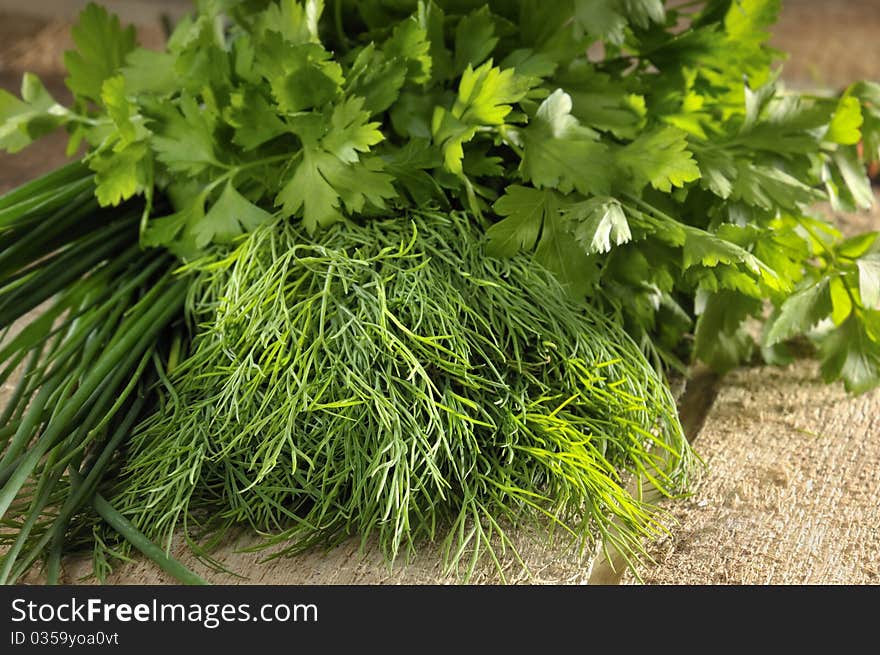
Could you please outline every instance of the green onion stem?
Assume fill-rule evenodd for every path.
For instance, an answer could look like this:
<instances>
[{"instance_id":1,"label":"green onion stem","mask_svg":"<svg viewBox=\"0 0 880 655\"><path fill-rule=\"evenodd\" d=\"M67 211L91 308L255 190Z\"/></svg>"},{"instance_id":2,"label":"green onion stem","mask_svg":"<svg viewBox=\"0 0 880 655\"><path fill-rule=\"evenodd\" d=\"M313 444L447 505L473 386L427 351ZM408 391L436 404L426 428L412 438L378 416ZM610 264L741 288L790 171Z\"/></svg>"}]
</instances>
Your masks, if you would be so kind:
<instances>
[{"instance_id":1,"label":"green onion stem","mask_svg":"<svg viewBox=\"0 0 880 655\"><path fill-rule=\"evenodd\" d=\"M86 273L106 257L118 252L133 239L125 232L133 227L128 223L120 222L111 229L93 234L67 249L39 272L38 282L26 289L18 289L6 295L0 302L0 325L7 325L69 286L72 282Z\"/></svg>"},{"instance_id":2,"label":"green onion stem","mask_svg":"<svg viewBox=\"0 0 880 655\"><path fill-rule=\"evenodd\" d=\"M144 354L133 373L128 367L121 367L114 372L113 376L106 381L104 388L93 409L77 428L75 432L64 443L69 451L59 462L66 465L72 456L93 440L94 436L106 427L127 400L141 379L143 372L152 357L152 350L148 349ZM120 392L119 385L126 376L131 378L124 388ZM106 408L111 401L111 406Z\"/></svg>"},{"instance_id":3,"label":"green onion stem","mask_svg":"<svg viewBox=\"0 0 880 655\"><path fill-rule=\"evenodd\" d=\"M17 460L19 454L24 447L39 423L50 397L59 385L59 381L51 381L42 387L32 402L16 431L11 442L0 460L0 480L5 484L8 480L19 467L21 462ZM0 515L5 514L6 508L4 508Z\"/></svg>"},{"instance_id":4,"label":"green onion stem","mask_svg":"<svg viewBox=\"0 0 880 655\"><path fill-rule=\"evenodd\" d=\"M123 333L121 338L107 348L73 395L67 400L31 449L19 464L0 490L0 515L4 515L14 499L43 456L55 443L63 430L67 429L71 420L80 410L81 404L90 397L108 374L122 362L140 357L162 328L178 314L184 302L186 283L181 280L176 280L170 283L160 298L150 306L146 312Z\"/></svg>"},{"instance_id":5,"label":"green onion stem","mask_svg":"<svg viewBox=\"0 0 880 655\"><path fill-rule=\"evenodd\" d=\"M150 540L129 521L111 506L100 494L95 494L93 502L94 508L103 519L134 547L146 556L167 573L182 583L189 585L208 585L209 583L178 561L168 555L165 551ZM71 473L72 477L76 478L80 477L78 473Z\"/></svg>"},{"instance_id":6,"label":"green onion stem","mask_svg":"<svg viewBox=\"0 0 880 655\"><path fill-rule=\"evenodd\" d=\"M8 380L24 359L27 353L26 351L20 351L8 360L6 360L6 364L0 372L0 387ZM6 408L0 416L0 425L5 425L8 419L8 415L11 414L11 409L15 396L9 399ZM18 387L24 378L20 378L19 382L16 386Z\"/></svg>"},{"instance_id":7,"label":"green onion stem","mask_svg":"<svg viewBox=\"0 0 880 655\"><path fill-rule=\"evenodd\" d=\"M42 348L35 348L27 362L20 378L7 402L7 404L0 416L0 424L10 429L9 436L14 432L13 426L8 424L10 419L13 415L15 408L19 405L28 382L28 377L39 359ZM0 450L5 449L9 437L8 436L0 437Z\"/></svg>"},{"instance_id":8,"label":"green onion stem","mask_svg":"<svg viewBox=\"0 0 880 655\"><path fill-rule=\"evenodd\" d=\"M92 179L93 173L80 161L73 161L47 174L26 183L0 196L0 210L6 209L38 195L57 192L58 188L85 179Z\"/></svg>"},{"instance_id":9,"label":"green onion stem","mask_svg":"<svg viewBox=\"0 0 880 655\"><path fill-rule=\"evenodd\" d=\"M131 392L140 381L141 372L152 356L152 352L148 350L142 358L137 371L131 376L127 367L121 366L106 382L101 396L86 417L79 422L75 417L73 422L78 425L77 429L60 443L51 451L50 456L60 477L62 471L80 456L83 449L119 410L120 406L124 404ZM118 391L119 383L127 375L132 379L122 392ZM41 513L45 503L31 507L31 512ZM38 541L38 547L42 548L49 537ZM19 533L19 539L27 536L27 530ZM18 548L10 552L10 556L15 559ZM69 494L66 504L70 502L71 498ZM6 568L7 572L11 567L11 563ZM27 566L18 568L24 570Z\"/></svg>"},{"instance_id":10,"label":"green onion stem","mask_svg":"<svg viewBox=\"0 0 880 655\"><path fill-rule=\"evenodd\" d=\"M48 462L39 482L38 487L33 499L26 518L19 529L14 543L0 559L0 585L8 584L10 571L17 558L18 554L26 542L27 538L37 521L42 515L42 511L50 499L51 494L63 472L63 468L55 466Z\"/></svg>"},{"instance_id":11,"label":"green onion stem","mask_svg":"<svg viewBox=\"0 0 880 655\"><path fill-rule=\"evenodd\" d=\"M53 212L66 205L74 198L82 192L94 188L94 183L91 177L71 182L62 187L40 194L4 208L0 210L0 230L12 228L41 221L46 214Z\"/></svg>"},{"instance_id":12,"label":"green onion stem","mask_svg":"<svg viewBox=\"0 0 880 655\"><path fill-rule=\"evenodd\" d=\"M85 477L81 481L71 476L71 491L60 511L51 530L47 534L47 540L51 539L50 550L47 565L47 578L49 584L57 584L64 538L69 522L73 515L87 499L87 495L95 489L122 440L129 434L145 403L145 396L138 395L95 461L91 464ZM42 548L41 544L36 550L37 554Z\"/></svg>"},{"instance_id":13,"label":"green onion stem","mask_svg":"<svg viewBox=\"0 0 880 655\"><path fill-rule=\"evenodd\" d=\"M25 264L37 260L39 256L47 254L64 243L70 243L82 234L81 229L85 227L95 228L94 221L87 220L97 213L98 205L90 191L84 191L79 196L37 225L21 231L25 234L19 235L17 230L5 236L0 248L0 271L7 273L15 270ZM5 274L0 277L6 278Z\"/></svg>"}]
</instances>

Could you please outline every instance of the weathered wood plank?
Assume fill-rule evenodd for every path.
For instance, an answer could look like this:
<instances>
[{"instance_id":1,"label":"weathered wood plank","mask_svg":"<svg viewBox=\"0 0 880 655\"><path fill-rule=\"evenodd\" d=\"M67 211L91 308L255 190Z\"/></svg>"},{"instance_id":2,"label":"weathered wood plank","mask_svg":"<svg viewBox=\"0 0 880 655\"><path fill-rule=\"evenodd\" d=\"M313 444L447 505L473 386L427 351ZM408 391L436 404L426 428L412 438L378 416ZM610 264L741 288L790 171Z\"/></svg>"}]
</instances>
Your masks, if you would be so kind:
<instances>
[{"instance_id":1,"label":"weathered wood plank","mask_svg":"<svg viewBox=\"0 0 880 655\"><path fill-rule=\"evenodd\" d=\"M815 362L801 361L786 369L759 367L734 371L727 376L696 443L708 469L690 497L667 505L677 523L669 536L651 547L655 564L638 568L646 584L880 584L880 390L854 397L846 394L840 386L821 383ZM637 578L627 572L622 582L635 583Z\"/></svg>"},{"instance_id":2,"label":"weathered wood plank","mask_svg":"<svg viewBox=\"0 0 880 655\"><path fill-rule=\"evenodd\" d=\"M401 558L392 567L371 541L361 548L360 540L352 538L330 549L315 548L295 556L265 560L270 551L240 552L256 542L252 537L245 537L236 542L231 541L214 553L229 570L225 572L213 570L195 558L192 553L180 540L171 554L214 584L349 585L449 585L461 583L465 579L455 573L443 571L441 549L436 545L421 545L416 555L408 562ZM501 558L501 570L489 562L482 562L467 580L469 584L585 584L589 581L594 552L579 552L572 544L548 542L546 534L538 534L526 527L521 527L510 534L527 571L510 550ZM141 557L120 566L105 580L109 584L169 584L175 581ZM91 560L86 558L66 558L62 583L97 582L91 577ZM39 574L28 581L40 581Z\"/></svg>"}]
</instances>

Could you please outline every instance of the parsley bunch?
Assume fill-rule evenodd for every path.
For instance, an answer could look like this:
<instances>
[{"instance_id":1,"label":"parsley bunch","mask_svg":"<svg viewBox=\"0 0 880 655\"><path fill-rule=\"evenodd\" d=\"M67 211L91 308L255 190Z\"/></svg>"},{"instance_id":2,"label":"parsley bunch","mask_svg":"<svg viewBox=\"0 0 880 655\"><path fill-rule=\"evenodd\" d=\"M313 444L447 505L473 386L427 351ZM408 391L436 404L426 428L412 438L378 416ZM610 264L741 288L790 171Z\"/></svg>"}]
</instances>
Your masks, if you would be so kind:
<instances>
[{"instance_id":1,"label":"parsley bunch","mask_svg":"<svg viewBox=\"0 0 880 655\"><path fill-rule=\"evenodd\" d=\"M863 159L877 157L880 144L880 85L864 82L830 96L789 92L778 83L777 52L766 45L780 0L711 0L669 9L661 0L576 0L461 2L318 1L200 0L197 13L179 23L162 53L136 47L134 31L92 4L72 32L78 49L66 56L74 107L59 107L34 76L25 76L21 100L3 95L0 145L14 152L52 127L67 126L73 152L84 139L102 205L116 205L140 194L147 199L140 242L190 259L217 244L226 244L278 214L302 222L309 234L338 221L400 215L405 208L467 209L485 223L488 256L530 252L576 295L606 304L664 365L681 367L697 358L723 371L750 357L758 344L769 361L787 361L786 340L804 334L818 344L826 380L843 379L848 389L862 392L880 382L880 247L875 232L847 239L810 209L823 199L842 211L868 207L874 202ZM171 200L171 211L156 213L152 200L158 191ZM763 334L756 345L750 319L764 321Z\"/></svg>"}]
</instances>

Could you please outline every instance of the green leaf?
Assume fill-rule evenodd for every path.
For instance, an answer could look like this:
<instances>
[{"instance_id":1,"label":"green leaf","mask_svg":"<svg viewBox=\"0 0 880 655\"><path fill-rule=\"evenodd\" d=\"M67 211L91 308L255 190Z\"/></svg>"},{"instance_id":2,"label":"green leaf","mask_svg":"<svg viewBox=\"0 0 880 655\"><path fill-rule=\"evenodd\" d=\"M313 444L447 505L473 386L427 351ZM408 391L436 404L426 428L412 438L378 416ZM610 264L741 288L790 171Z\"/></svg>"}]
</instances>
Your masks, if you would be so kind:
<instances>
[{"instance_id":1,"label":"green leaf","mask_svg":"<svg viewBox=\"0 0 880 655\"><path fill-rule=\"evenodd\" d=\"M424 206L432 202L438 202L442 205L447 204L448 200L442 190L434 176L427 171L438 168L443 164L440 154L436 148L432 147L429 141L412 138L403 148L389 150L382 156L385 163L385 170L394 177L395 182L403 187L409 195L416 206Z\"/></svg>"},{"instance_id":2,"label":"green leaf","mask_svg":"<svg viewBox=\"0 0 880 655\"><path fill-rule=\"evenodd\" d=\"M141 244L145 247L166 247L175 254L185 259L199 251L192 232L196 228L205 220L205 204L207 196L207 189L200 189L191 197L187 198L186 202L178 205L179 209L171 215L149 219L141 234Z\"/></svg>"},{"instance_id":3,"label":"green leaf","mask_svg":"<svg viewBox=\"0 0 880 655\"><path fill-rule=\"evenodd\" d=\"M246 151L250 151L287 132L289 127L278 115L276 106L257 88L250 86L246 86L230 94L229 103L223 115L224 119L235 131L232 142Z\"/></svg>"},{"instance_id":4,"label":"green leaf","mask_svg":"<svg viewBox=\"0 0 880 655\"><path fill-rule=\"evenodd\" d=\"M520 48L507 55L501 62L501 67L505 69L510 68L514 69L517 74L526 77L534 77L543 78L550 77L558 69L558 63L545 53L537 52L527 48Z\"/></svg>"},{"instance_id":5,"label":"green leaf","mask_svg":"<svg viewBox=\"0 0 880 655\"><path fill-rule=\"evenodd\" d=\"M567 64L582 54L586 45L584 37L584 24L569 12L547 11L545 2L541 0L520 0L516 4L519 10L518 31L518 38L526 48L551 61L557 66L561 63Z\"/></svg>"},{"instance_id":6,"label":"green leaf","mask_svg":"<svg viewBox=\"0 0 880 655\"><path fill-rule=\"evenodd\" d=\"M417 19L421 28L425 31L430 45L429 54L432 64L431 71L432 81L441 82L454 77L456 73L453 62L451 50L447 47L445 35L446 18L444 10L432 0L426 2L420 2L417 11Z\"/></svg>"},{"instance_id":7,"label":"green leaf","mask_svg":"<svg viewBox=\"0 0 880 655\"><path fill-rule=\"evenodd\" d=\"M874 309L880 309L880 253L873 253L860 258L857 262L859 274L859 292L862 304L865 308Z\"/></svg>"},{"instance_id":8,"label":"green leaf","mask_svg":"<svg viewBox=\"0 0 880 655\"><path fill-rule=\"evenodd\" d=\"M543 225L548 216L559 214L560 198L555 192L548 190L540 190L518 185L512 185L506 188L505 193L493 206L494 211L504 218L490 227L486 232L488 254L497 257L510 257L523 250L530 251L535 247Z\"/></svg>"},{"instance_id":9,"label":"green leaf","mask_svg":"<svg viewBox=\"0 0 880 655\"><path fill-rule=\"evenodd\" d=\"M797 223L781 220L773 221L765 230L757 230L751 251L755 256L774 271L782 279L787 280L793 285L800 281L803 275L804 263L812 256L808 241Z\"/></svg>"},{"instance_id":10,"label":"green leaf","mask_svg":"<svg viewBox=\"0 0 880 655\"><path fill-rule=\"evenodd\" d=\"M597 277L595 260L586 253L574 239L567 222L558 212L548 212L545 216L540 239L535 252L535 260L554 273L573 297L582 297L595 282Z\"/></svg>"},{"instance_id":11,"label":"green leaf","mask_svg":"<svg viewBox=\"0 0 880 655\"><path fill-rule=\"evenodd\" d=\"M853 393L862 393L876 387L880 382L880 343L871 339L864 324L853 314L843 323L819 341L822 362L821 370L823 378L826 382L842 379L847 391Z\"/></svg>"},{"instance_id":12,"label":"green leaf","mask_svg":"<svg viewBox=\"0 0 880 655\"><path fill-rule=\"evenodd\" d=\"M359 51L346 77L350 93L364 98L364 107L372 114L380 113L392 106L399 97L403 87L409 83L420 85L430 81L433 62L430 53L431 46L425 30L413 16L395 25L390 38L379 48L373 43L369 43Z\"/></svg>"},{"instance_id":13,"label":"green leaf","mask_svg":"<svg viewBox=\"0 0 880 655\"><path fill-rule=\"evenodd\" d=\"M384 208L384 199L394 197L393 177L382 171L383 165L381 158L361 156L384 138L377 128L380 123L368 122L369 112L363 109L364 100L354 96L323 114L310 113L291 123L291 129L303 140L302 160L276 196L275 204L282 206L284 212L290 215L301 213L306 227L310 232L343 219L342 206L350 213L361 212L368 201L377 208Z\"/></svg>"},{"instance_id":14,"label":"green leaf","mask_svg":"<svg viewBox=\"0 0 880 655\"><path fill-rule=\"evenodd\" d=\"M419 94L403 91L396 102L389 111L391 125L399 136L406 138L425 139L431 139L433 135L432 128L432 120L436 113L436 99L430 94Z\"/></svg>"},{"instance_id":15,"label":"green leaf","mask_svg":"<svg viewBox=\"0 0 880 655\"><path fill-rule=\"evenodd\" d=\"M303 160L288 183L281 190L276 199L276 205L281 205L284 213L295 216L302 208L302 215L307 229L312 233L320 226L325 226L341 220L343 216L339 210L340 202L339 195L321 173L320 164L332 156L320 152L313 154L307 150L303 156Z\"/></svg>"},{"instance_id":16,"label":"green leaf","mask_svg":"<svg viewBox=\"0 0 880 655\"><path fill-rule=\"evenodd\" d=\"M127 93L135 95L146 93L154 94L162 96L171 95L179 89L179 82L174 68L175 62L175 57L172 53L155 51L142 48L133 49L126 57L125 64L120 71L125 80L125 89Z\"/></svg>"},{"instance_id":17,"label":"green leaf","mask_svg":"<svg viewBox=\"0 0 880 655\"><path fill-rule=\"evenodd\" d=\"M96 196L101 206L117 206L122 202L152 187L153 181L153 174L149 149L144 142L135 142L127 145L122 149L99 152L89 160L89 167L96 172Z\"/></svg>"},{"instance_id":18,"label":"green leaf","mask_svg":"<svg viewBox=\"0 0 880 655\"><path fill-rule=\"evenodd\" d=\"M686 269L698 264L703 266L714 267L720 264L744 264L753 272L760 275L767 269L756 257L736 244L699 229L688 227L686 231L687 237L683 249L683 267Z\"/></svg>"},{"instance_id":19,"label":"green leaf","mask_svg":"<svg viewBox=\"0 0 880 655\"><path fill-rule=\"evenodd\" d=\"M880 84L868 81L861 81L851 86L847 92L858 98L862 104L861 108L863 119L861 130L864 147L864 156L867 161L880 161Z\"/></svg>"},{"instance_id":20,"label":"green leaf","mask_svg":"<svg viewBox=\"0 0 880 655\"><path fill-rule=\"evenodd\" d=\"M585 125L601 131L609 131L621 139L633 140L646 124L647 109L644 96L633 92L631 83L615 79L609 75L597 72L587 65L571 66L568 75L559 80L573 100L572 114Z\"/></svg>"},{"instance_id":21,"label":"green leaf","mask_svg":"<svg viewBox=\"0 0 880 655\"><path fill-rule=\"evenodd\" d=\"M770 82L753 90L748 84L744 84L744 91L745 113L740 130L740 136L751 134L759 123L759 118L766 113L765 110L776 95L777 89L775 82ZM802 106L799 98L793 98L789 104L781 105L790 108ZM770 132L768 136L772 140L774 133ZM796 112L790 111L785 113L789 115Z\"/></svg>"},{"instance_id":22,"label":"green leaf","mask_svg":"<svg viewBox=\"0 0 880 655\"><path fill-rule=\"evenodd\" d=\"M472 140L477 132L477 126L469 126L457 119L450 113L441 107L437 107L432 120L431 130L435 143L439 144L443 155L444 167L455 175L463 176L464 144Z\"/></svg>"},{"instance_id":23,"label":"green leaf","mask_svg":"<svg viewBox=\"0 0 880 655\"><path fill-rule=\"evenodd\" d=\"M737 168L732 157L722 150L704 149L698 149L694 152L700 171L700 185L726 201L733 192L734 183L737 177Z\"/></svg>"},{"instance_id":24,"label":"green leaf","mask_svg":"<svg viewBox=\"0 0 880 655\"><path fill-rule=\"evenodd\" d=\"M687 135L676 127L666 126L640 135L636 140L617 151L617 162L633 176L633 185L638 191L649 182L656 189L669 193L674 187L683 187L685 183L700 179L700 170L688 149Z\"/></svg>"},{"instance_id":25,"label":"green leaf","mask_svg":"<svg viewBox=\"0 0 880 655\"><path fill-rule=\"evenodd\" d=\"M217 29L219 18L207 13L198 16L194 21L185 17L178 25L168 42L168 49L176 55L174 69L177 76L177 89L196 95L209 87L222 88L229 85L233 62L224 39ZM274 34L273 44L282 41L280 36Z\"/></svg>"},{"instance_id":26,"label":"green leaf","mask_svg":"<svg viewBox=\"0 0 880 655\"><path fill-rule=\"evenodd\" d=\"M856 145L861 139L861 128L863 121L861 106L858 99L852 96L843 96L840 101L828 128L827 139L835 143L846 145Z\"/></svg>"},{"instance_id":27,"label":"green leaf","mask_svg":"<svg viewBox=\"0 0 880 655\"><path fill-rule=\"evenodd\" d=\"M846 283L840 276L836 276L830 279L829 287L830 291L832 309L830 317L835 325L839 325L845 321L853 312L853 301Z\"/></svg>"},{"instance_id":28,"label":"green leaf","mask_svg":"<svg viewBox=\"0 0 880 655\"><path fill-rule=\"evenodd\" d=\"M459 85L458 95L451 111L452 115L468 125L502 125L512 109L511 105L524 97L533 84L531 79L520 76L512 69L503 69L493 66L491 60L474 70L469 64L462 75Z\"/></svg>"},{"instance_id":29,"label":"green leaf","mask_svg":"<svg viewBox=\"0 0 880 655\"><path fill-rule=\"evenodd\" d=\"M768 210L775 210L779 208L794 209L821 199L821 194L791 175L779 169L746 161L738 160L736 164L736 176L730 196L730 200L741 200L748 204Z\"/></svg>"},{"instance_id":30,"label":"green leaf","mask_svg":"<svg viewBox=\"0 0 880 655\"><path fill-rule=\"evenodd\" d=\"M257 43L254 66L269 83L272 93L282 112L293 114L312 108L322 108L334 98L341 89L345 81L340 64L332 59L332 54L316 43L293 44L285 41L276 33L269 33Z\"/></svg>"},{"instance_id":31,"label":"green leaf","mask_svg":"<svg viewBox=\"0 0 880 655\"><path fill-rule=\"evenodd\" d=\"M361 212L367 200L378 207L384 207L384 199L396 196L391 183L391 176L381 172L381 161L375 158L361 160L357 165L346 164L331 154L321 150L313 151L306 149L303 154L303 159L288 182L283 186L276 199L276 205L282 206L285 213L289 215L301 214L306 228L311 234L320 226L326 226L343 219L341 204L350 212Z\"/></svg>"},{"instance_id":32,"label":"green leaf","mask_svg":"<svg viewBox=\"0 0 880 655\"><path fill-rule=\"evenodd\" d=\"M432 45L428 38L427 30L419 22L417 18L413 16L396 25L391 36L383 45L382 49L388 59L403 61L407 64L406 76L407 80L415 84L423 84L429 81L431 76L433 61L430 53Z\"/></svg>"},{"instance_id":33,"label":"green leaf","mask_svg":"<svg viewBox=\"0 0 880 655\"><path fill-rule=\"evenodd\" d=\"M269 31L275 31L282 35L286 41L296 44L319 41L318 25L324 6L323 0L306 0L302 2L295 0L279 0L281 2L270 4L259 17L258 24L259 28Z\"/></svg>"},{"instance_id":34,"label":"green leaf","mask_svg":"<svg viewBox=\"0 0 880 655\"><path fill-rule=\"evenodd\" d=\"M618 246L630 241L632 236L624 211L619 202L612 198L594 198L589 200L571 205L565 209L565 216L577 222L573 230L576 241L589 253L608 253L614 246Z\"/></svg>"},{"instance_id":35,"label":"green leaf","mask_svg":"<svg viewBox=\"0 0 880 655\"><path fill-rule=\"evenodd\" d=\"M874 204L875 200L873 190L865 169L859 161L857 153L851 148L837 150L833 155L833 160L856 207L863 209L870 209Z\"/></svg>"},{"instance_id":36,"label":"green leaf","mask_svg":"<svg viewBox=\"0 0 880 655\"><path fill-rule=\"evenodd\" d=\"M76 96L100 102L103 82L114 74L125 64L126 56L136 48L136 33L133 25L122 29L118 17L110 14L102 7L90 2L81 13L71 31L76 50L66 52L64 56L65 65L69 75L66 79L67 86Z\"/></svg>"},{"instance_id":37,"label":"green leaf","mask_svg":"<svg viewBox=\"0 0 880 655\"><path fill-rule=\"evenodd\" d=\"M5 90L0 88L0 148L14 154L34 142L33 141L67 123L70 112L56 102L45 88L39 78L30 73L25 73L22 80L21 100Z\"/></svg>"},{"instance_id":38,"label":"green leaf","mask_svg":"<svg viewBox=\"0 0 880 655\"><path fill-rule=\"evenodd\" d=\"M648 28L653 23L662 23L666 20L663 0L575 0L574 24L577 33L586 33L596 39L606 40L616 45L622 44L628 23L632 23L642 28Z\"/></svg>"},{"instance_id":39,"label":"green leaf","mask_svg":"<svg viewBox=\"0 0 880 655\"><path fill-rule=\"evenodd\" d=\"M126 97L126 81L122 75L116 75L105 80L102 88L101 99L109 115L117 128L120 140L124 145L139 138L132 120L133 107Z\"/></svg>"},{"instance_id":40,"label":"green leaf","mask_svg":"<svg viewBox=\"0 0 880 655\"><path fill-rule=\"evenodd\" d=\"M212 205L204 217L189 228L197 247L202 248L212 243L229 243L236 237L255 228L271 219L271 214L257 206L242 196L235 188L231 182L227 182L221 195Z\"/></svg>"},{"instance_id":41,"label":"green leaf","mask_svg":"<svg viewBox=\"0 0 880 655\"><path fill-rule=\"evenodd\" d=\"M459 21L455 34L454 65L456 71L462 71L481 64L489 57L500 39L495 34L495 23L488 6L484 6L466 15Z\"/></svg>"},{"instance_id":42,"label":"green leaf","mask_svg":"<svg viewBox=\"0 0 880 655\"><path fill-rule=\"evenodd\" d=\"M313 107L321 107L331 100L337 93L340 81L329 75L323 67L307 64L296 69L274 84L273 88L280 107L284 112L295 113Z\"/></svg>"},{"instance_id":43,"label":"green leaf","mask_svg":"<svg viewBox=\"0 0 880 655\"><path fill-rule=\"evenodd\" d=\"M487 229L487 255L499 257L510 257L521 251L535 249L534 257L537 261L555 274L574 296L580 296L595 282L597 275L595 262L577 242L570 228L571 222L560 211L565 201L553 190L540 190L512 184L492 208L504 218Z\"/></svg>"},{"instance_id":44,"label":"green leaf","mask_svg":"<svg viewBox=\"0 0 880 655\"><path fill-rule=\"evenodd\" d=\"M203 111L194 97L187 93L182 93L177 106L163 103L156 103L150 106L148 113L149 127L155 134L152 140L152 146L159 161L166 165L169 171L197 175L211 165L219 165L215 153L214 118L208 111Z\"/></svg>"},{"instance_id":45,"label":"green leaf","mask_svg":"<svg viewBox=\"0 0 880 655\"><path fill-rule=\"evenodd\" d=\"M775 86L767 85L756 94L762 104L760 110L751 108L748 103L750 95L747 87L747 116L739 135L735 139L735 144L757 150L762 150L772 154L783 153L804 155L815 152L821 145L823 136L834 115L835 107L833 103L826 101L808 100L796 95L772 95L770 91L775 93ZM760 115L756 117L751 116L753 111L760 111ZM766 95L762 93L765 89L769 91Z\"/></svg>"},{"instance_id":46,"label":"green leaf","mask_svg":"<svg viewBox=\"0 0 880 655\"><path fill-rule=\"evenodd\" d=\"M760 83L762 77L767 77L774 57L774 51L764 46L771 36L769 29L777 20L781 6L781 0L733 0L724 18L724 29L726 33L728 46L725 53L728 57L725 63L740 80L743 74L756 83Z\"/></svg>"},{"instance_id":47,"label":"green leaf","mask_svg":"<svg viewBox=\"0 0 880 655\"><path fill-rule=\"evenodd\" d=\"M784 301L775 317L771 320L769 329L765 332L764 345L769 347L795 336L809 332L814 326L830 315L832 308L829 280L826 276L817 282L792 294Z\"/></svg>"},{"instance_id":48,"label":"green leaf","mask_svg":"<svg viewBox=\"0 0 880 655\"><path fill-rule=\"evenodd\" d=\"M534 119L523 132L524 150L520 168L525 179L532 181L538 188L549 187L567 193L575 189L586 195L608 195L615 175L614 161L607 146L596 141L596 133L580 125L576 118L571 115L572 103L570 96L557 88L540 106Z\"/></svg>"},{"instance_id":49,"label":"green leaf","mask_svg":"<svg viewBox=\"0 0 880 655\"><path fill-rule=\"evenodd\" d=\"M398 98L407 76L407 63L400 59L386 59L385 55L376 49L375 45L371 43L362 49L355 60L347 77L347 90L352 94L363 98L365 107L371 114L377 114L391 107Z\"/></svg>"},{"instance_id":50,"label":"green leaf","mask_svg":"<svg viewBox=\"0 0 880 655\"><path fill-rule=\"evenodd\" d=\"M733 40L745 43L763 43L771 35L765 30L776 22L781 6L780 0L734 0L729 3L729 8L724 19L724 27L729 37Z\"/></svg>"},{"instance_id":51,"label":"green leaf","mask_svg":"<svg viewBox=\"0 0 880 655\"><path fill-rule=\"evenodd\" d=\"M372 146L382 141L384 137L379 130L381 123L377 122L369 122L370 112L363 110L364 99L359 97L352 97L335 107L331 115L330 126L330 132L322 139L322 147L342 161L348 163L358 162L359 153L368 152Z\"/></svg>"},{"instance_id":52,"label":"green leaf","mask_svg":"<svg viewBox=\"0 0 880 655\"><path fill-rule=\"evenodd\" d=\"M690 226L683 226L686 236L683 248L682 268L687 271L697 266L692 272L694 279L698 280L701 287L709 291L717 291L721 289L730 289L755 298L762 297L767 288L773 292L786 291L790 288L790 281L781 278L763 262L754 255L737 244L719 236Z\"/></svg>"},{"instance_id":53,"label":"green leaf","mask_svg":"<svg viewBox=\"0 0 880 655\"><path fill-rule=\"evenodd\" d=\"M835 246L835 250L838 255L844 257L851 259L857 259L867 254L875 249L875 244L879 245L880 232L875 231L857 234L844 240Z\"/></svg>"},{"instance_id":54,"label":"green leaf","mask_svg":"<svg viewBox=\"0 0 880 655\"><path fill-rule=\"evenodd\" d=\"M501 126L512 109L511 104L523 98L532 84L531 80L517 76L513 69L502 70L493 66L491 60L475 70L469 65L461 77L457 98L451 110L435 106L431 124L431 133L434 140L442 149L446 168L455 175L463 176L464 144L472 140L481 126Z\"/></svg>"},{"instance_id":55,"label":"green leaf","mask_svg":"<svg viewBox=\"0 0 880 655\"><path fill-rule=\"evenodd\" d=\"M624 32L627 22L625 16L621 10L620 3L613 0L575 0L574 26L579 34L586 33L596 39L606 40L617 45L623 44Z\"/></svg>"},{"instance_id":56,"label":"green leaf","mask_svg":"<svg viewBox=\"0 0 880 655\"><path fill-rule=\"evenodd\" d=\"M664 4L664 0L622 0L621 6L629 20L642 28L648 28L653 23L661 24L665 22L666 16Z\"/></svg>"},{"instance_id":57,"label":"green leaf","mask_svg":"<svg viewBox=\"0 0 880 655\"><path fill-rule=\"evenodd\" d=\"M724 373L739 365L750 357L755 342L744 328L744 321L750 316L757 315L761 309L761 301L730 291L724 291L707 297L697 320L695 332L694 355L717 372Z\"/></svg>"}]
</instances>

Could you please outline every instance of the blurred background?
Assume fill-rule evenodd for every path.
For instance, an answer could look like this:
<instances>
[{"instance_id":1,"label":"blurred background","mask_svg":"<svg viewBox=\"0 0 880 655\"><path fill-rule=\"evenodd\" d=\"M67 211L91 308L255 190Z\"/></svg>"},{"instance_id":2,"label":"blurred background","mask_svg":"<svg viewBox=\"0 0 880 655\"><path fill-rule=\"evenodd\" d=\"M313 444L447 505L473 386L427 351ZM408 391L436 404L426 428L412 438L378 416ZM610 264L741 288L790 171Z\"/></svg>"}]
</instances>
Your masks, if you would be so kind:
<instances>
[{"instance_id":1,"label":"blurred background","mask_svg":"<svg viewBox=\"0 0 880 655\"><path fill-rule=\"evenodd\" d=\"M783 79L791 87L830 90L840 89L859 79L880 80L880 0L782 0L781 18L773 32L772 45L789 54L783 66ZM39 74L55 97L64 104L70 98L64 85L63 52L72 46L69 26L89 0L0 0L0 86L18 95L22 73L27 70ZM193 0L99 0L102 5L119 15L123 22L137 26L140 44L152 48L160 49L164 41L163 20L169 25L192 9ZM11 157L0 152L0 191L21 183L64 162L65 134L46 137L39 145Z\"/></svg>"},{"instance_id":2,"label":"blurred background","mask_svg":"<svg viewBox=\"0 0 880 655\"><path fill-rule=\"evenodd\" d=\"M838 86L857 79L869 78L880 79L880 0L782 0L782 17L775 30L773 45L791 54L785 68L785 76L794 82ZM90 0L0 0L0 70L6 70L25 60L48 66L60 67L60 53L68 44L65 27ZM188 12L194 4L193 0L104 0L100 3L119 15L123 21L138 25L147 41L161 42L160 16L166 15L173 21ZM671 4L693 0L667 0Z\"/></svg>"}]
</instances>

